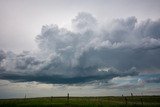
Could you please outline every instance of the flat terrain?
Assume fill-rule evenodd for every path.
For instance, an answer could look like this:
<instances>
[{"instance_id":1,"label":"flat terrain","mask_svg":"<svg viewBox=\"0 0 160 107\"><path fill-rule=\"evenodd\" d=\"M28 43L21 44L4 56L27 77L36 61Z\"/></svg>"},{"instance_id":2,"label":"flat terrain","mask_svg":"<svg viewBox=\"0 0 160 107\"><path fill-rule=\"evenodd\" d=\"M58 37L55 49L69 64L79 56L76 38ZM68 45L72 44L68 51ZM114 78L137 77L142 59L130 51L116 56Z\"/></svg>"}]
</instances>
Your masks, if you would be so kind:
<instances>
[{"instance_id":1,"label":"flat terrain","mask_svg":"<svg viewBox=\"0 0 160 107\"><path fill-rule=\"evenodd\" d=\"M68 101L67 97L50 97L36 98L12 99L1 99L0 102L0 107L160 107L160 96L136 96L130 97L132 96L124 97L115 97L112 96L108 97L70 97Z\"/></svg>"}]
</instances>

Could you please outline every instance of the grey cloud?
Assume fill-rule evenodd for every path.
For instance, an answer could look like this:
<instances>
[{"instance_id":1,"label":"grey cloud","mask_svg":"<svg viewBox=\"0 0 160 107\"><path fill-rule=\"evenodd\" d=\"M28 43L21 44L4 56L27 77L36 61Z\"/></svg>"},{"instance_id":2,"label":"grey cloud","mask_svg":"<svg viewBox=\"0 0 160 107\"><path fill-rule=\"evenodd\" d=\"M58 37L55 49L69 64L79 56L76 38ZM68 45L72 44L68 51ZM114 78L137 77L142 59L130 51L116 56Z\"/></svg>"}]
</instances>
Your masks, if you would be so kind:
<instances>
[{"instance_id":1,"label":"grey cloud","mask_svg":"<svg viewBox=\"0 0 160 107\"><path fill-rule=\"evenodd\" d=\"M111 41L113 43L126 42L130 41L132 35L131 35L135 27L137 20L135 17L130 17L126 19L117 19L110 23L109 27L108 25L109 28L107 28L108 30L105 29L106 32L108 32L108 36L105 37L109 37L107 39Z\"/></svg>"},{"instance_id":2,"label":"grey cloud","mask_svg":"<svg viewBox=\"0 0 160 107\"><path fill-rule=\"evenodd\" d=\"M0 66L1 72L8 73L17 73L17 72L21 74L22 72L22 74L25 73L32 73L37 70L38 67L42 62L33 56L30 52L25 51L20 54L15 54L12 52L4 52L4 56L6 57L2 58L4 59L0 61ZM28 71L30 72L27 72Z\"/></svg>"},{"instance_id":3,"label":"grey cloud","mask_svg":"<svg viewBox=\"0 0 160 107\"><path fill-rule=\"evenodd\" d=\"M145 81L145 82L150 83L160 83L160 77L156 77L158 78L151 78Z\"/></svg>"},{"instance_id":4,"label":"grey cloud","mask_svg":"<svg viewBox=\"0 0 160 107\"><path fill-rule=\"evenodd\" d=\"M0 63L4 58L5 60L6 55L5 57L5 52L2 50L0 50Z\"/></svg>"},{"instance_id":5,"label":"grey cloud","mask_svg":"<svg viewBox=\"0 0 160 107\"><path fill-rule=\"evenodd\" d=\"M40 34L36 38L40 51L34 54L30 52L24 52L19 55L9 54L3 55L3 52L0 52L0 59L1 69L6 72L1 73L1 79L7 79L16 81L35 81L53 83L80 83L98 80L106 79L107 81L117 76L122 77L129 76L127 75L133 76L137 75L145 69L151 69L153 68L160 69L160 36L159 38L160 32L159 28L160 24L160 20L153 21L149 20L139 23L135 17L131 17L124 19L118 19L114 20L109 24L102 26L98 23L97 19L90 14L81 12L72 21L73 30L70 31L64 28L60 28L56 25L47 25L43 26Z\"/></svg>"},{"instance_id":6,"label":"grey cloud","mask_svg":"<svg viewBox=\"0 0 160 107\"><path fill-rule=\"evenodd\" d=\"M151 73L153 74L147 75L149 74L141 75L142 80L146 83L160 83L160 73L154 73L156 74Z\"/></svg>"},{"instance_id":7,"label":"grey cloud","mask_svg":"<svg viewBox=\"0 0 160 107\"><path fill-rule=\"evenodd\" d=\"M152 37L156 39L159 39L160 37L160 19L156 21L153 21L149 19L145 21L140 24L137 28L138 33L137 31L138 35L139 35L143 37Z\"/></svg>"},{"instance_id":8,"label":"grey cloud","mask_svg":"<svg viewBox=\"0 0 160 107\"><path fill-rule=\"evenodd\" d=\"M145 73L143 74L131 76L123 76L113 77L112 79L108 80L107 81L107 82L103 80L99 80L99 84L95 86L97 86L97 88L99 88L101 87L102 88L115 89L130 90L134 89L139 88L147 87L149 83L150 84L156 84L158 87L158 85L160 82L160 73Z\"/></svg>"},{"instance_id":9,"label":"grey cloud","mask_svg":"<svg viewBox=\"0 0 160 107\"><path fill-rule=\"evenodd\" d=\"M82 12L81 12L75 17L76 18L72 20L72 25L74 29L75 30L79 32L83 32L87 30L93 30L94 28L94 31L97 26L97 20L95 19L96 18L91 15L93 14Z\"/></svg>"},{"instance_id":10,"label":"grey cloud","mask_svg":"<svg viewBox=\"0 0 160 107\"><path fill-rule=\"evenodd\" d=\"M17 61L16 62L16 68L19 69L23 69L21 70L26 69L27 69L31 66L32 68L32 66L36 66L40 63L37 59L36 61L34 57L19 57Z\"/></svg>"},{"instance_id":11,"label":"grey cloud","mask_svg":"<svg viewBox=\"0 0 160 107\"><path fill-rule=\"evenodd\" d=\"M2 65L1 63L3 60L3 58L4 60L6 56L4 51L2 50L0 50L0 71L1 71L5 70Z\"/></svg>"},{"instance_id":12,"label":"grey cloud","mask_svg":"<svg viewBox=\"0 0 160 107\"><path fill-rule=\"evenodd\" d=\"M114 84L110 85L112 86L107 88L114 89L119 89L126 90L140 88L145 86L143 84L135 83L129 83L127 84L116 84L116 85Z\"/></svg>"}]
</instances>

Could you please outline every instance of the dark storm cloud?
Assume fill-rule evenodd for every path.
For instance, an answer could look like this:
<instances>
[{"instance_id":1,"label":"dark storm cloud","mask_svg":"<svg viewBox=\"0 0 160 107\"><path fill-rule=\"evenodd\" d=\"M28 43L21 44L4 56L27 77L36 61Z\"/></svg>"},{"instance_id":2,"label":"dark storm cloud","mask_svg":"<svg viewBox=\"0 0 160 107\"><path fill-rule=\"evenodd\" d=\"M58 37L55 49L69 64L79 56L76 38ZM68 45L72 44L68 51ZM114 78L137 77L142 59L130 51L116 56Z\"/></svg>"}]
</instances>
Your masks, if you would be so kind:
<instances>
[{"instance_id":1,"label":"dark storm cloud","mask_svg":"<svg viewBox=\"0 0 160 107\"><path fill-rule=\"evenodd\" d=\"M153 20L148 20L141 22L137 22L137 19L135 17L131 17L124 19L114 19L111 23L103 25L98 24L98 21L91 14L82 12L77 15L72 21L73 30L70 31L64 28L60 28L56 25L46 25L42 27L41 33L36 37L36 41L40 49L40 52L34 53L28 52L24 52L19 55L12 53L6 53L0 50L0 64L1 74L0 79L6 79L16 81L35 81L49 83L67 84L76 83L82 83L97 80L101 80L105 79L107 81L115 77L133 76L137 75L144 70L160 69L160 20L152 21Z\"/></svg>"},{"instance_id":2,"label":"dark storm cloud","mask_svg":"<svg viewBox=\"0 0 160 107\"><path fill-rule=\"evenodd\" d=\"M82 75L72 76L56 75L49 75L37 73L33 75L32 74L28 74L26 75L25 73L21 74L15 74L1 73L0 77L1 79L5 79L9 80L13 82L24 82L29 81L27 82L35 81L44 83L48 83L63 84L73 84L82 83L98 80L105 80L106 82L111 79L115 77L119 77L128 76L128 75L132 76L136 75L136 74L132 72L130 73L122 72L122 73L111 71L107 72L103 73L105 72L103 72L95 74L83 76Z\"/></svg>"}]
</instances>

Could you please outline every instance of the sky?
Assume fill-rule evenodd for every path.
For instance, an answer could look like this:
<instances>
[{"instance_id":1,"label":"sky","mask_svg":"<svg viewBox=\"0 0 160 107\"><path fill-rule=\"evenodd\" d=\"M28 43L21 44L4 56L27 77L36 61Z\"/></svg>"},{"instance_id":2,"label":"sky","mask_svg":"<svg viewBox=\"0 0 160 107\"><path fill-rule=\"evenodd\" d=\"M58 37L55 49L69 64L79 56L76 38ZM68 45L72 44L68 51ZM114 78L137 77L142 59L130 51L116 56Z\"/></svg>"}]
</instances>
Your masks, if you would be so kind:
<instances>
[{"instance_id":1,"label":"sky","mask_svg":"<svg viewBox=\"0 0 160 107\"><path fill-rule=\"evenodd\" d=\"M131 92L135 95L160 95L160 13L160 1L158 0L0 0L0 98L24 98L25 94L29 97L60 96L66 96L68 92L72 96L113 96L130 95Z\"/></svg>"}]
</instances>

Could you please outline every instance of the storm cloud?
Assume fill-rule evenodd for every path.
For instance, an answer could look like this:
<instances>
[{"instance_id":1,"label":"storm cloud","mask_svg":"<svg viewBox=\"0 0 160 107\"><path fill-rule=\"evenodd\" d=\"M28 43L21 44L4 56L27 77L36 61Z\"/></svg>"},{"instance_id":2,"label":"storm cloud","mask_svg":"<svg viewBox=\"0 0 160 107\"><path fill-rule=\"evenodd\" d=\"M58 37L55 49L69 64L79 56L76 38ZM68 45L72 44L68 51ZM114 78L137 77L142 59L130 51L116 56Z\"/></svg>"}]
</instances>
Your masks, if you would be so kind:
<instances>
[{"instance_id":1,"label":"storm cloud","mask_svg":"<svg viewBox=\"0 0 160 107\"><path fill-rule=\"evenodd\" d=\"M125 19L115 19L111 22L106 24L100 24L96 18L90 13L80 12L72 21L72 31L65 28L59 28L58 25L44 25L41 30L41 33L36 37L36 41L38 45L40 50L35 53L25 51L18 55L11 52L4 52L2 49L0 52L0 79L4 79L14 81L33 81L49 83L66 84L70 84L83 83L98 80L104 80L107 82L112 79L116 77L134 76L138 75L146 70L150 70L153 72L160 69L160 20L153 21L150 19L140 22L134 17L129 17ZM158 79L156 82L160 80Z\"/></svg>"}]
</instances>

